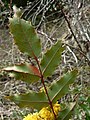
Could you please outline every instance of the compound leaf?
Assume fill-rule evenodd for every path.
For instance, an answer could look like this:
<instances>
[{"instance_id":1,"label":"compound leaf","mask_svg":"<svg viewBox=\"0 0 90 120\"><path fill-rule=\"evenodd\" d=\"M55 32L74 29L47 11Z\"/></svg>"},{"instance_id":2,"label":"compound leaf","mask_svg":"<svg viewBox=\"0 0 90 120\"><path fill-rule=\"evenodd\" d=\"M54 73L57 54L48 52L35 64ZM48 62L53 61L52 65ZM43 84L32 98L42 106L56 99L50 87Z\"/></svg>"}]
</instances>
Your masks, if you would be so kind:
<instances>
[{"instance_id":1,"label":"compound leaf","mask_svg":"<svg viewBox=\"0 0 90 120\"><path fill-rule=\"evenodd\" d=\"M21 52L25 53L30 56L33 57L35 56L33 55L38 56L39 56L39 55L41 51L40 39L38 37L35 31L34 26L33 28L31 24L30 23L30 22L24 20L17 17L14 17L9 19L10 23L10 29L11 33L13 36L15 43L18 47Z\"/></svg>"}]
</instances>

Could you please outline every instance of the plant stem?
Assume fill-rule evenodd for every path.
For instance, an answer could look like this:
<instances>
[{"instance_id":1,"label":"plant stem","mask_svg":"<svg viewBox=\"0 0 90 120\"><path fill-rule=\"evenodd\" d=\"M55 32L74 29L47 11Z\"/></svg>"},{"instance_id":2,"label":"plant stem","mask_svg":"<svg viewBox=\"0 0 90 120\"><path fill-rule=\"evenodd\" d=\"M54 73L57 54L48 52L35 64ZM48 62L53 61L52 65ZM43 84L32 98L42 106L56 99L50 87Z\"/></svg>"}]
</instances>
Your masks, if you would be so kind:
<instances>
[{"instance_id":1,"label":"plant stem","mask_svg":"<svg viewBox=\"0 0 90 120\"><path fill-rule=\"evenodd\" d=\"M66 22L67 22L68 27L74 38L74 39L76 42L79 48L79 52L88 60L88 64L90 67L90 61L82 49L81 45L80 44L77 39L77 38L74 33L71 26L67 16L65 12L64 13L63 5L59 6L61 5L58 6L61 8L61 11L64 17Z\"/></svg>"},{"instance_id":2,"label":"plant stem","mask_svg":"<svg viewBox=\"0 0 90 120\"><path fill-rule=\"evenodd\" d=\"M39 62L36 56L34 54L34 58L36 61L41 75L41 81L42 83L46 94L51 108L54 115L55 119L56 120L56 116L53 108L52 101L51 101L46 87L44 82L44 78L42 72Z\"/></svg>"},{"instance_id":3,"label":"plant stem","mask_svg":"<svg viewBox=\"0 0 90 120\"><path fill-rule=\"evenodd\" d=\"M72 29L68 19L65 13L64 12L63 8L61 8L61 11L68 25L68 27L70 30L74 38L80 49L82 51L81 45L79 43Z\"/></svg>"}]
</instances>

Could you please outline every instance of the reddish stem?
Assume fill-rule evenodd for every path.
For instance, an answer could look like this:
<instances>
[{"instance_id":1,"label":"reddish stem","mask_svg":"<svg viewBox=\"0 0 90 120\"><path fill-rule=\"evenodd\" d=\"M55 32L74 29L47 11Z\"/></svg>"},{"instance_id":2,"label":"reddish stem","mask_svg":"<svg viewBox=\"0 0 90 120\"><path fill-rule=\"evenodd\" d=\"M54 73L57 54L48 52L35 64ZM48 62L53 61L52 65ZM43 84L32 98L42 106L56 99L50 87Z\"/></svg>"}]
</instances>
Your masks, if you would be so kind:
<instances>
[{"instance_id":1,"label":"reddish stem","mask_svg":"<svg viewBox=\"0 0 90 120\"><path fill-rule=\"evenodd\" d=\"M36 61L41 75L41 81L42 83L46 94L51 108L54 115L55 119L56 120L56 116L53 108L52 101L51 101L46 87L44 82L44 78L42 72L39 62L36 56L34 54L34 58Z\"/></svg>"}]
</instances>

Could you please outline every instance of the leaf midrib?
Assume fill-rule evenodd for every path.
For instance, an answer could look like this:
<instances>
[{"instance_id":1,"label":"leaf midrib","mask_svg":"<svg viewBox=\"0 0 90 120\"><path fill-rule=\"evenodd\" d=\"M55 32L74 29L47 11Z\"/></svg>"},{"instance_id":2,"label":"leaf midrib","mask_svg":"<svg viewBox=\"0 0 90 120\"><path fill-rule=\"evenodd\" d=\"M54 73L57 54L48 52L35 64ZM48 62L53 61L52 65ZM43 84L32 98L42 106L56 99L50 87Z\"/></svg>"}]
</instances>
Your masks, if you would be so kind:
<instances>
[{"instance_id":1,"label":"leaf midrib","mask_svg":"<svg viewBox=\"0 0 90 120\"><path fill-rule=\"evenodd\" d=\"M67 86L67 84L70 80L72 78L71 76L67 82L65 82L65 83L61 89L56 93L52 99L52 102L61 90L62 92L62 88L63 89L66 84Z\"/></svg>"},{"instance_id":2,"label":"leaf midrib","mask_svg":"<svg viewBox=\"0 0 90 120\"><path fill-rule=\"evenodd\" d=\"M29 40L29 39L23 30L23 28L20 20L20 25L22 32L24 35L24 40L26 40L29 44L31 52L32 50L32 56L34 52L31 45L32 44ZM26 25L26 22L25 23ZM31 44L30 45L30 43L31 43Z\"/></svg>"},{"instance_id":3,"label":"leaf midrib","mask_svg":"<svg viewBox=\"0 0 90 120\"><path fill-rule=\"evenodd\" d=\"M40 101L36 101L24 100L15 100L18 101L23 102L36 103L47 103L48 105L48 101L42 101L44 100Z\"/></svg>"},{"instance_id":4,"label":"leaf midrib","mask_svg":"<svg viewBox=\"0 0 90 120\"><path fill-rule=\"evenodd\" d=\"M54 57L60 48L60 46L52 57L52 59L50 59L50 60L43 71L43 75L44 74L46 70L47 70L49 65L52 61Z\"/></svg>"},{"instance_id":5,"label":"leaf midrib","mask_svg":"<svg viewBox=\"0 0 90 120\"><path fill-rule=\"evenodd\" d=\"M64 117L62 120L64 120L68 114L68 113L72 112L73 109L75 105L75 103L72 108L70 110Z\"/></svg>"}]
</instances>

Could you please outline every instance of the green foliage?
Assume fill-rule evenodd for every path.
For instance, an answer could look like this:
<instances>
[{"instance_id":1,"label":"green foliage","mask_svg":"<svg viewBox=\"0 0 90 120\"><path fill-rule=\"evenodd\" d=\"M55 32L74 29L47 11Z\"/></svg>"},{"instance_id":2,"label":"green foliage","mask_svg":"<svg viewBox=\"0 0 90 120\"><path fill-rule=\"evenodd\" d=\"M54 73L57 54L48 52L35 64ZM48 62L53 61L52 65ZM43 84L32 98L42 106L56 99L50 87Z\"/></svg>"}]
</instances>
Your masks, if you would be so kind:
<instances>
[{"instance_id":1,"label":"green foliage","mask_svg":"<svg viewBox=\"0 0 90 120\"><path fill-rule=\"evenodd\" d=\"M72 70L74 71L69 72L62 77L61 79L56 82L52 84L48 91L50 97L53 102L54 102L65 95L68 91L69 87L69 85L73 83L74 82L77 75L77 70Z\"/></svg>"},{"instance_id":2,"label":"green foliage","mask_svg":"<svg viewBox=\"0 0 90 120\"><path fill-rule=\"evenodd\" d=\"M18 80L21 80L29 83L38 81L40 78L39 76L35 75L30 67L30 64L26 63L27 64L22 64L9 67L3 69L8 72L10 73L8 74L12 77L14 77Z\"/></svg>"},{"instance_id":3,"label":"green foliage","mask_svg":"<svg viewBox=\"0 0 90 120\"><path fill-rule=\"evenodd\" d=\"M38 109L40 109L45 106L48 106L48 101L46 96L44 92L40 92L38 93L34 92L30 92L30 93L22 95L17 95L6 97L8 98L12 101L13 101L20 107L30 107Z\"/></svg>"},{"instance_id":4,"label":"green foliage","mask_svg":"<svg viewBox=\"0 0 90 120\"><path fill-rule=\"evenodd\" d=\"M78 119L82 118L81 117L81 110L85 113L84 118L85 116L85 120L89 120L90 118L90 97L86 96L88 97L84 96L79 96L78 101L78 102L75 108L75 112L77 116Z\"/></svg>"},{"instance_id":5,"label":"green foliage","mask_svg":"<svg viewBox=\"0 0 90 120\"><path fill-rule=\"evenodd\" d=\"M17 44L18 47L21 52L25 53L31 57L34 57L34 55L39 56L40 52L41 54L41 49L40 40L37 35L34 28L31 26L30 22L24 20L17 17L13 17L15 18L11 18L9 19L10 23L10 30L14 38L15 44Z\"/></svg>"},{"instance_id":6,"label":"green foliage","mask_svg":"<svg viewBox=\"0 0 90 120\"><path fill-rule=\"evenodd\" d=\"M62 110L59 114L59 116L57 120L69 120L69 119L71 116L74 108L76 104L74 101L73 103L67 104L65 109Z\"/></svg>"},{"instance_id":7,"label":"green foliage","mask_svg":"<svg viewBox=\"0 0 90 120\"><path fill-rule=\"evenodd\" d=\"M26 53L29 57L33 58L37 65L37 66L27 63L19 64L21 65L16 65L2 69L10 73L11 76L16 78L16 79L24 81L29 83L39 81L37 80L41 80L42 83L44 88L44 91L37 92L37 93L32 91L32 92L24 94L8 96L6 98L10 99L10 100L15 102L18 106L23 107L30 107L38 109L40 109L43 107L50 105L52 110L53 110L52 105L54 103L60 98L64 96L68 91L69 89L69 85L73 83L75 80L78 72L77 70L73 70L65 74L58 80L55 81L57 82L53 82L49 88L47 88L44 82L44 79L48 78L47 77L52 75L55 70L55 68L59 65L61 57L62 52L64 51L64 47L62 47L61 41L59 41L47 51L41 59L41 61L39 61L38 57L40 57L41 51L41 45L40 40L37 35L35 30L29 22L19 18L17 15L14 15L14 17L9 19L10 23L10 29L11 33L13 36L15 44L17 45L21 52ZM75 107L75 103L73 103L66 107L66 109L62 111L62 114L65 114L65 117L60 115L59 118L63 120L70 117L71 112L74 108Z\"/></svg>"},{"instance_id":8,"label":"green foliage","mask_svg":"<svg viewBox=\"0 0 90 120\"><path fill-rule=\"evenodd\" d=\"M73 100L76 101L76 105L74 110L74 114L75 118L79 120L83 119L87 120L90 119L90 88L88 83L87 87L84 82L81 86L81 84L79 85L76 83L73 84L73 89L71 91L72 97L73 95L75 99Z\"/></svg>"},{"instance_id":9,"label":"green foliage","mask_svg":"<svg viewBox=\"0 0 90 120\"><path fill-rule=\"evenodd\" d=\"M45 92L42 92L44 91L38 93L32 92L31 93L22 95L21 93L21 95L11 96L8 98L15 102L18 106L23 107L27 106L28 107L32 107L37 109L41 109L43 105L43 107L44 107L48 105L48 101L46 97ZM50 88L46 88L48 89L48 93L50 97L50 98L52 101L54 103L64 95L68 92L69 87L69 83L70 84L75 81L77 71L75 70L73 71L69 73L68 73L62 77L62 78L51 85Z\"/></svg>"},{"instance_id":10,"label":"green foliage","mask_svg":"<svg viewBox=\"0 0 90 120\"><path fill-rule=\"evenodd\" d=\"M45 53L41 62L41 65L40 63L43 72L43 76L46 77L51 76L49 75L53 75L52 74L57 66L58 66L60 62L61 54L64 49L62 46L60 41L58 41L52 48Z\"/></svg>"}]
</instances>

